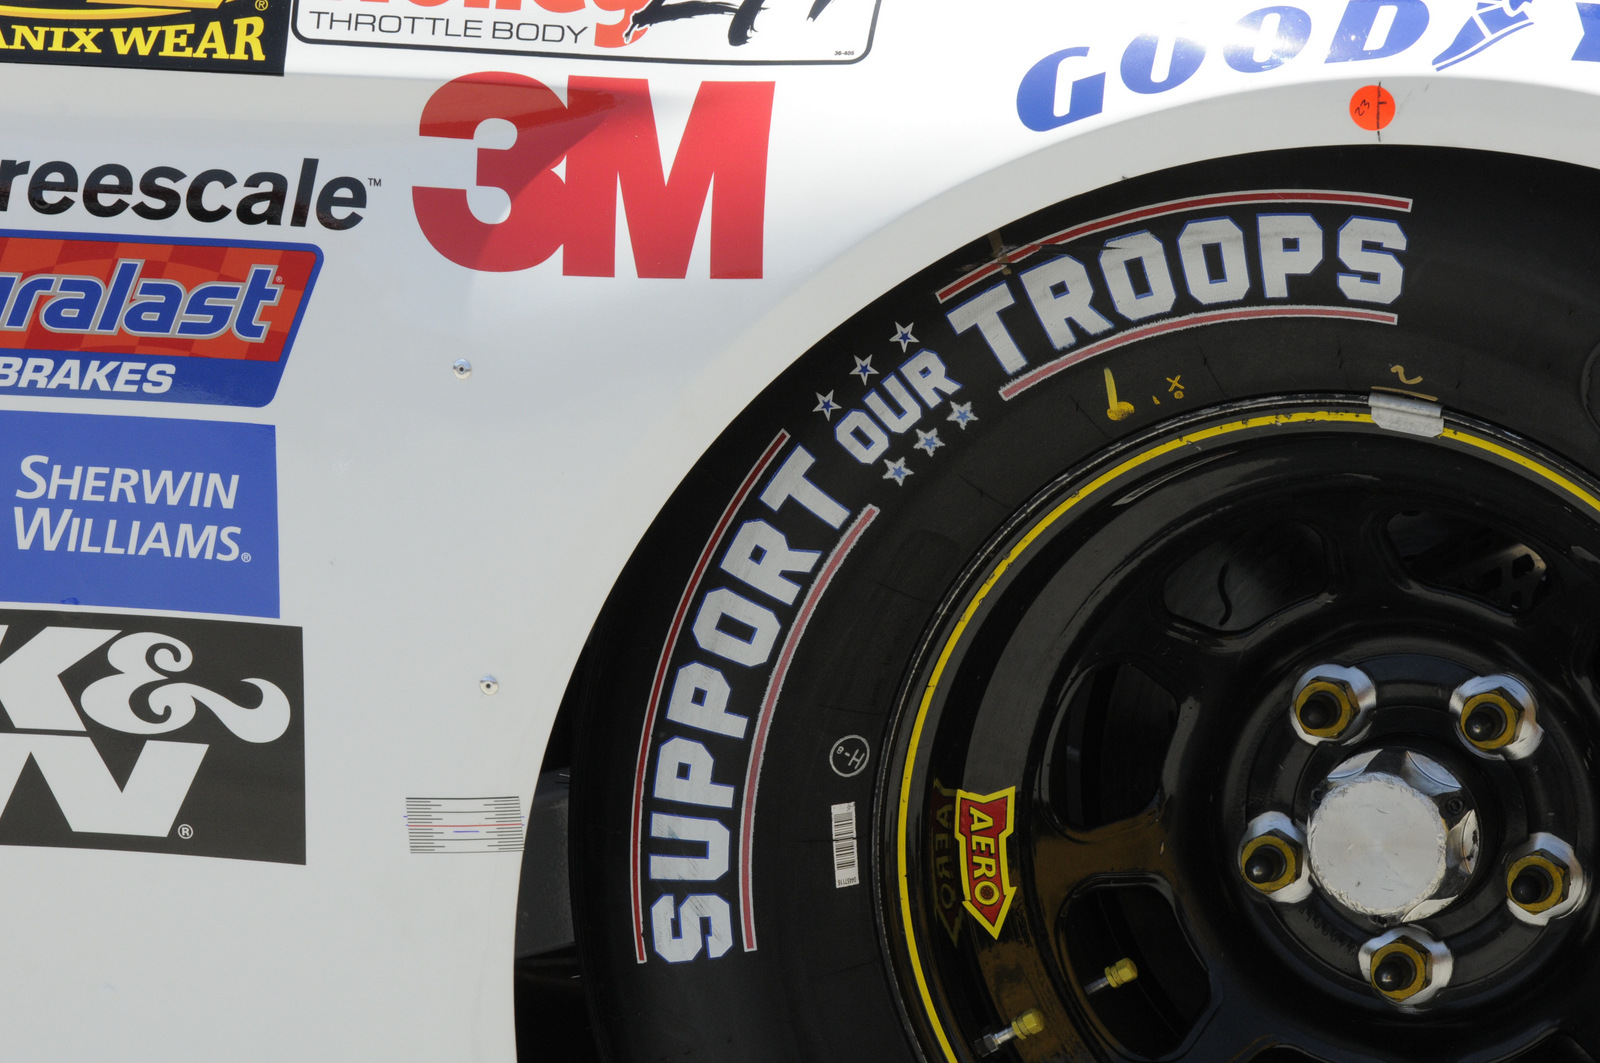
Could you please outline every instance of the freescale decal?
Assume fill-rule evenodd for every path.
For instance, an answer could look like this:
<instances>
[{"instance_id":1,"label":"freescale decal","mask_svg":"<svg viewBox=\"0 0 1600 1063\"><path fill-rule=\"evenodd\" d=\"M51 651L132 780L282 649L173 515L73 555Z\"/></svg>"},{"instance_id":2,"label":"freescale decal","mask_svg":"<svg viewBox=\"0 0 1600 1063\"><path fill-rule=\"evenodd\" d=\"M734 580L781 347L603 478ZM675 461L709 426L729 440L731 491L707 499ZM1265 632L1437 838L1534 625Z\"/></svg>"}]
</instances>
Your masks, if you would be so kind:
<instances>
[{"instance_id":1,"label":"freescale decal","mask_svg":"<svg viewBox=\"0 0 1600 1063\"><path fill-rule=\"evenodd\" d=\"M0 414L0 484L11 504L5 532L0 534L0 601L89 605L273 617L278 616L278 587L275 433L273 425L7 411Z\"/></svg>"},{"instance_id":2,"label":"freescale decal","mask_svg":"<svg viewBox=\"0 0 1600 1063\"><path fill-rule=\"evenodd\" d=\"M0 230L0 394L11 393L263 406L272 400L321 263L321 252L311 245L113 237Z\"/></svg>"},{"instance_id":3,"label":"freescale decal","mask_svg":"<svg viewBox=\"0 0 1600 1063\"><path fill-rule=\"evenodd\" d=\"M306 227L313 216L324 229L345 230L361 223L367 202L366 184L351 176L338 176L318 182L319 158L302 158L291 199L289 175L266 169L240 177L225 168L207 168L193 175L169 164L150 167L135 180L131 169L117 162L97 165L81 177L78 166L63 160L50 160L35 167L31 159L0 159L0 213L11 209L13 193L35 213L51 216L70 212L80 204L92 217L162 221L177 216L182 209L193 220L210 225L231 218L244 225L283 226L286 212L290 227Z\"/></svg>"}]
</instances>

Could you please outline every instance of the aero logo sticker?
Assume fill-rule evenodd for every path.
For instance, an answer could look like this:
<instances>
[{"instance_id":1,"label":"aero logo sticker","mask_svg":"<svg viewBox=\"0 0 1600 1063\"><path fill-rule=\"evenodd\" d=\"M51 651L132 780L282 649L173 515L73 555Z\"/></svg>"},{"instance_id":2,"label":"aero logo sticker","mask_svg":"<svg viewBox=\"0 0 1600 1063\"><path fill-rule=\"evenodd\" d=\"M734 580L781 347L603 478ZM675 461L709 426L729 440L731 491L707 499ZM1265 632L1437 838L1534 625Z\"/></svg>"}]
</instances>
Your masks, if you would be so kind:
<instances>
[{"instance_id":1,"label":"aero logo sticker","mask_svg":"<svg viewBox=\"0 0 1600 1063\"><path fill-rule=\"evenodd\" d=\"M1009 878L1007 841L1014 827L1015 786L992 794L978 795L963 790L957 791L955 815L965 909L994 937L998 938L1016 890Z\"/></svg>"}]
</instances>

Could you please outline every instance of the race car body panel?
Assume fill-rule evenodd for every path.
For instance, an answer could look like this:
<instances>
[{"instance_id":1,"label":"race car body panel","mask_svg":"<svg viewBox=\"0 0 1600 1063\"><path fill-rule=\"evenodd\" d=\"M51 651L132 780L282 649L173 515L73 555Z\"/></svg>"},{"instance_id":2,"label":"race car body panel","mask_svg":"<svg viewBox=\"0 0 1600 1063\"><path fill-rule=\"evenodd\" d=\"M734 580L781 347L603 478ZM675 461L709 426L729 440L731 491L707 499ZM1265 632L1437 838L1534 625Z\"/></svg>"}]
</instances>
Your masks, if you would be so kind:
<instances>
[{"instance_id":1,"label":"race car body panel","mask_svg":"<svg viewBox=\"0 0 1600 1063\"><path fill-rule=\"evenodd\" d=\"M1140 4L768 0L692 17L658 17L673 4L583 0L227 0L192 17L162 5L77 16L25 5L1 11L0 486L11 500L0 540L0 794L0 873L9 888L0 983L12 1059L514 1059L510 965L523 827L551 728L590 625L663 503L738 413L829 331L883 292L956 247L989 239L973 270L1008 269L1009 221L1069 197L1173 165L1284 148L1375 143L1463 147L1600 166L1600 74L1600 5L1551 0ZM999 357L980 306L960 335L965 357ZM794 422L829 415L826 390L791 395ZM888 374L907 348L885 333L867 368Z\"/></svg>"}]
</instances>

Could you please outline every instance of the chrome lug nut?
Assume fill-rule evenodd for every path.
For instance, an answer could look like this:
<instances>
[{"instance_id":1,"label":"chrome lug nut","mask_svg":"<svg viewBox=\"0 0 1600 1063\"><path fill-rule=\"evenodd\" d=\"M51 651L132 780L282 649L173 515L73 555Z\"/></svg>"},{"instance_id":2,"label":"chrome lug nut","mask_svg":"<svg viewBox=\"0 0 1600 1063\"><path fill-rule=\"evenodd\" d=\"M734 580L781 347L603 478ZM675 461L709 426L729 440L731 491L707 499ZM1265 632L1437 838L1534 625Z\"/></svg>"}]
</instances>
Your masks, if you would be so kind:
<instances>
[{"instance_id":1,"label":"chrome lug nut","mask_svg":"<svg viewBox=\"0 0 1600 1063\"><path fill-rule=\"evenodd\" d=\"M1475 677L1463 683L1451 694L1450 709L1456 723L1455 731L1459 740L1476 754L1493 759L1521 759L1535 752L1544 734L1536 720L1536 703L1532 693L1525 683L1510 674Z\"/></svg>"},{"instance_id":2,"label":"chrome lug nut","mask_svg":"<svg viewBox=\"0 0 1600 1063\"><path fill-rule=\"evenodd\" d=\"M1358 959L1362 976L1380 996L1399 1007L1412 1008L1427 1002L1448 984L1453 968L1453 957L1445 945L1417 927L1405 925L1365 942L1359 951Z\"/></svg>"},{"instance_id":3,"label":"chrome lug nut","mask_svg":"<svg viewBox=\"0 0 1600 1063\"><path fill-rule=\"evenodd\" d=\"M1237 854L1237 866L1246 884L1269 899L1281 903L1295 903L1308 898L1311 889L1304 834L1288 816L1276 811L1255 816L1247 826Z\"/></svg>"},{"instance_id":4,"label":"chrome lug nut","mask_svg":"<svg viewBox=\"0 0 1600 1063\"><path fill-rule=\"evenodd\" d=\"M1307 670L1299 679L1293 692L1290 715L1291 725L1301 739L1313 745L1331 741L1345 741L1359 737L1367 729L1375 703L1375 688L1369 677L1359 669L1332 664L1322 664Z\"/></svg>"},{"instance_id":5,"label":"chrome lug nut","mask_svg":"<svg viewBox=\"0 0 1600 1063\"><path fill-rule=\"evenodd\" d=\"M1511 854L1508 862L1505 881L1508 908L1517 919L1530 925L1541 926L1577 910L1586 900L1587 880L1573 850L1566 842L1551 834L1537 833Z\"/></svg>"}]
</instances>

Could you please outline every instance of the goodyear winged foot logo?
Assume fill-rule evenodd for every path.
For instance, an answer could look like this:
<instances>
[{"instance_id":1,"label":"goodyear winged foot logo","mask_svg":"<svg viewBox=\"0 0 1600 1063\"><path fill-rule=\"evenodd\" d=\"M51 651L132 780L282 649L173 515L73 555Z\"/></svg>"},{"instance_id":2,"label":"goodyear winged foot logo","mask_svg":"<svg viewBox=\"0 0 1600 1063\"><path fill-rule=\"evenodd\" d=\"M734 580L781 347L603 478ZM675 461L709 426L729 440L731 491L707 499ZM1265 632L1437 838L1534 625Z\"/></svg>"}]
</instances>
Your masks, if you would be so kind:
<instances>
[{"instance_id":1,"label":"goodyear winged foot logo","mask_svg":"<svg viewBox=\"0 0 1600 1063\"><path fill-rule=\"evenodd\" d=\"M958 789L955 804L955 833L958 843L964 908L994 937L998 938L1016 891L1010 880L1007 842L1014 828L1015 787L1008 788L985 796Z\"/></svg>"},{"instance_id":2,"label":"goodyear winged foot logo","mask_svg":"<svg viewBox=\"0 0 1600 1063\"><path fill-rule=\"evenodd\" d=\"M282 75L290 0L69 0L15 0L0 4L0 61L214 71Z\"/></svg>"}]
</instances>

